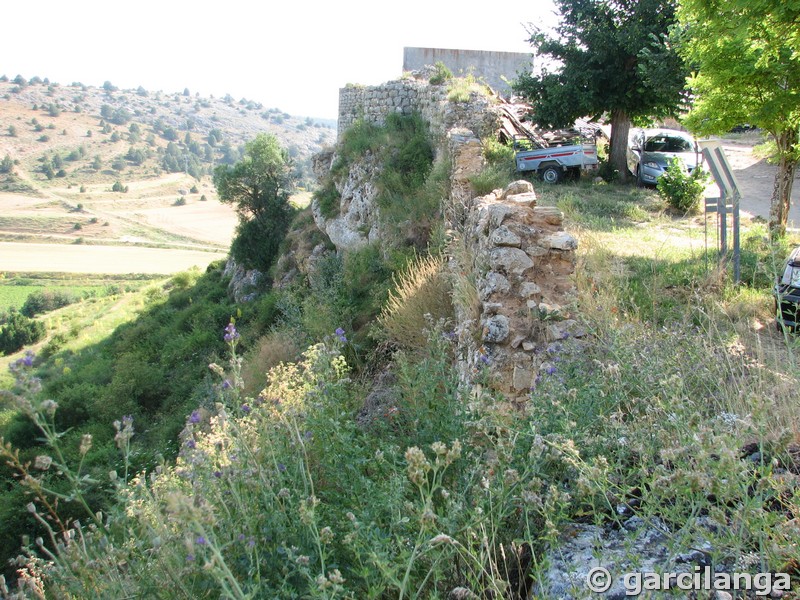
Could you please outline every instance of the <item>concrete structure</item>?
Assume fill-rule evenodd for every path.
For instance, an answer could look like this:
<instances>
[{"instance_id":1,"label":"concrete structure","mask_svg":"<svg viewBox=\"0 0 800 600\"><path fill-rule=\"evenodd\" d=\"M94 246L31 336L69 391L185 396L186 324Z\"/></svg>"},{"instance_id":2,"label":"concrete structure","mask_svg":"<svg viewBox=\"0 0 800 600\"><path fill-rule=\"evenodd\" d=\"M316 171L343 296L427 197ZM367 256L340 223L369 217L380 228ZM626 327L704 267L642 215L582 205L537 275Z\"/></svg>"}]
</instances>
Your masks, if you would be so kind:
<instances>
[{"instance_id":1,"label":"concrete structure","mask_svg":"<svg viewBox=\"0 0 800 600\"><path fill-rule=\"evenodd\" d=\"M471 74L480 79L505 97L511 93L510 87L504 79L514 80L520 72L531 73L533 63L532 54L510 52L404 47L403 71L412 71L421 69L426 65L433 65L440 61L457 76L464 76Z\"/></svg>"}]
</instances>

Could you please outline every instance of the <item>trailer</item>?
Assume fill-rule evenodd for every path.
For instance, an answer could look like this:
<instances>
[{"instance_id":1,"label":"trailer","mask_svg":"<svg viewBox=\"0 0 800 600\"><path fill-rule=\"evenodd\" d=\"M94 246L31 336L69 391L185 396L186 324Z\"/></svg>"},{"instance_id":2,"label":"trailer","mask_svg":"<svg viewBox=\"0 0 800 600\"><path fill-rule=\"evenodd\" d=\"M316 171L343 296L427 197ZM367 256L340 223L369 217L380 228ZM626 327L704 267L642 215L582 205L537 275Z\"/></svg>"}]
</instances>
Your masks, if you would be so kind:
<instances>
[{"instance_id":1,"label":"trailer","mask_svg":"<svg viewBox=\"0 0 800 600\"><path fill-rule=\"evenodd\" d=\"M598 166L597 146L588 142L582 137L572 141L577 143L546 147L542 147L534 140L527 136L514 136L513 145L515 153L516 169L521 172L531 171L537 173L544 182L551 184L557 183L568 177L578 178L583 170L595 170Z\"/></svg>"}]
</instances>

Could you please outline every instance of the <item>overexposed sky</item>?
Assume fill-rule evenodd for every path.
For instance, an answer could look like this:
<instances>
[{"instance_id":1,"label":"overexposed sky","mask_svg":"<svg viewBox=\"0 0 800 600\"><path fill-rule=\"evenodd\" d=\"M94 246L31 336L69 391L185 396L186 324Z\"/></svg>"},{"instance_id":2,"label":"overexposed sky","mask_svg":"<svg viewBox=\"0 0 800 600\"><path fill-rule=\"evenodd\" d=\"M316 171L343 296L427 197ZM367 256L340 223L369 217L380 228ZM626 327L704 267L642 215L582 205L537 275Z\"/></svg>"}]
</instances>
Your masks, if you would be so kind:
<instances>
[{"instance_id":1,"label":"overexposed sky","mask_svg":"<svg viewBox=\"0 0 800 600\"><path fill-rule=\"evenodd\" d=\"M134 2L113 2L94 0L13 0L3 5L0 39L0 75L48 78L65 85L76 81L99 87L107 80L121 88L136 88L140 85L150 91L181 92L186 88L193 94L246 98L300 116L336 118L339 88L349 83L375 85L401 76L404 46L530 52L526 24L551 25L556 22L552 0L498 1L404 0L393 2L350 0L278 0L209 2L178 0L138 0Z\"/></svg>"}]
</instances>

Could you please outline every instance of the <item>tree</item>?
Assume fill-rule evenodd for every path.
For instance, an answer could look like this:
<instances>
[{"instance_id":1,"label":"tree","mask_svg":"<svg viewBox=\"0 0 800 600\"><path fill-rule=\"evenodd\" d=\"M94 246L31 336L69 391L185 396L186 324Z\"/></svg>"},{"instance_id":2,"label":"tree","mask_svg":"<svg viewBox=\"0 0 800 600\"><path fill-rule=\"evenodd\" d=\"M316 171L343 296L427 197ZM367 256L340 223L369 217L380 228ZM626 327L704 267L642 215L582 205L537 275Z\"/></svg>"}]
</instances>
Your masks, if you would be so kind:
<instances>
[{"instance_id":1,"label":"tree","mask_svg":"<svg viewBox=\"0 0 800 600\"><path fill-rule=\"evenodd\" d=\"M686 71L682 61L670 42L670 31L675 23L676 0L554 0L562 16L555 36L537 32L529 39L537 56L557 60L556 66L543 66L538 74L519 76L514 88L533 103L533 119L544 127L557 128L572 125L576 118L588 116L597 119L607 113L611 120L610 163L622 179L627 179L626 152L631 121L665 117L676 113L684 96Z\"/></svg>"},{"instance_id":2,"label":"tree","mask_svg":"<svg viewBox=\"0 0 800 600\"><path fill-rule=\"evenodd\" d=\"M0 163L0 174L9 174L13 172L14 162L10 155L6 154L4 158Z\"/></svg>"},{"instance_id":3,"label":"tree","mask_svg":"<svg viewBox=\"0 0 800 600\"><path fill-rule=\"evenodd\" d=\"M795 3L787 3L782 0L684 0L678 14L681 23L685 30L680 52L698 69L690 79L690 87L695 96L695 103L685 122L690 129L701 134L721 133L743 123L755 125L770 133L776 143L778 166L771 201L769 225L773 233L784 234L787 222L794 177L800 157L800 140L797 133L800 123L800 33L796 24L800 18L800 7Z\"/></svg>"},{"instance_id":4,"label":"tree","mask_svg":"<svg viewBox=\"0 0 800 600\"><path fill-rule=\"evenodd\" d=\"M290 159L285 149L280 146L277 138L269 134L261 134L246 144L242 158L234 165L219 165L215 170L213 179L221 201L235 204L239 219L237 235L232 244L231 251L234 258L245 267L266 271L277 257L279 246L287 231L294 210L288 201L294 186Z\"/></svg>"}]
</instances>

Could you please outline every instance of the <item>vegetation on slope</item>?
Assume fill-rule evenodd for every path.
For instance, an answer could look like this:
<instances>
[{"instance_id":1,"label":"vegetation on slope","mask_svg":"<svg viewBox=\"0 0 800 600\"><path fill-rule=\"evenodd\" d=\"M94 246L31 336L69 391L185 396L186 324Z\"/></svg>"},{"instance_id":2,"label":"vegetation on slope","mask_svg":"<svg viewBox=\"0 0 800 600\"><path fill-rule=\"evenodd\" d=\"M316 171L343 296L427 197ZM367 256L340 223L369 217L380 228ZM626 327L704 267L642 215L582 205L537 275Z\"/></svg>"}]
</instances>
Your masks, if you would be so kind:
<instances>
[{"instance_id":1,"label":"vegetation on slope","mask_svg":"<svg viewBox=\"0 0 800 600\"><path fill-rule=\"evenodd\" d=\"M590 340L561 339L547 348L549 362L523 410L514 410L479 386L465 391L455 372L451 323L424 319L451 293L435 259L409 262L409 249L369 246L347 255L318 257L309 277L263 295L255 304L230 305L218 267L197 279L181 276L169 290L151 292L153 303L144 316L95 349L92 360L65 356L58 379L47 374L57 364L23 357L16 365L15 407L22 413L6 429L28 444L19 458L6 446L7 470L29 475L30 509L9 511L17 531L38 531L16 571L22 586L45 587L55 596L124 597L134 594L173 597L444 597L457 586L481 595L521 594L540 576L546 549L567 522L619 523L633 515L668 529L670 555L697 544L698 518L717 524L706 532L711 564L770 570L788 569L799 560L792 520L798 510L797 343L773 330L767 283L783 250L762 239L765 230L754 227L746 234L746 286L735 289L713 266L715 257L662 239L681 229L680 240L703 239L695 222L669 217L653 193L610 186L571 186L545 192L542 201L562 207L587 248L577 270L579 316ZM428 330L423 342L412 339L392 355L392 370L374 390L371 376L384 366L385 349L402 341L392 327L372 325L383 309L382 323L405 318ZM48 384L74 392L55 406L29 388L37 366ZM300 215L284 247L299 250L308 216ZM58 511L49 512L53 497L40 484L62 495ZM89 420L80 421L83 401L90 403ZM15 487L11 500L21 507L22 488Z\"/></svg>"}]
</instances>

